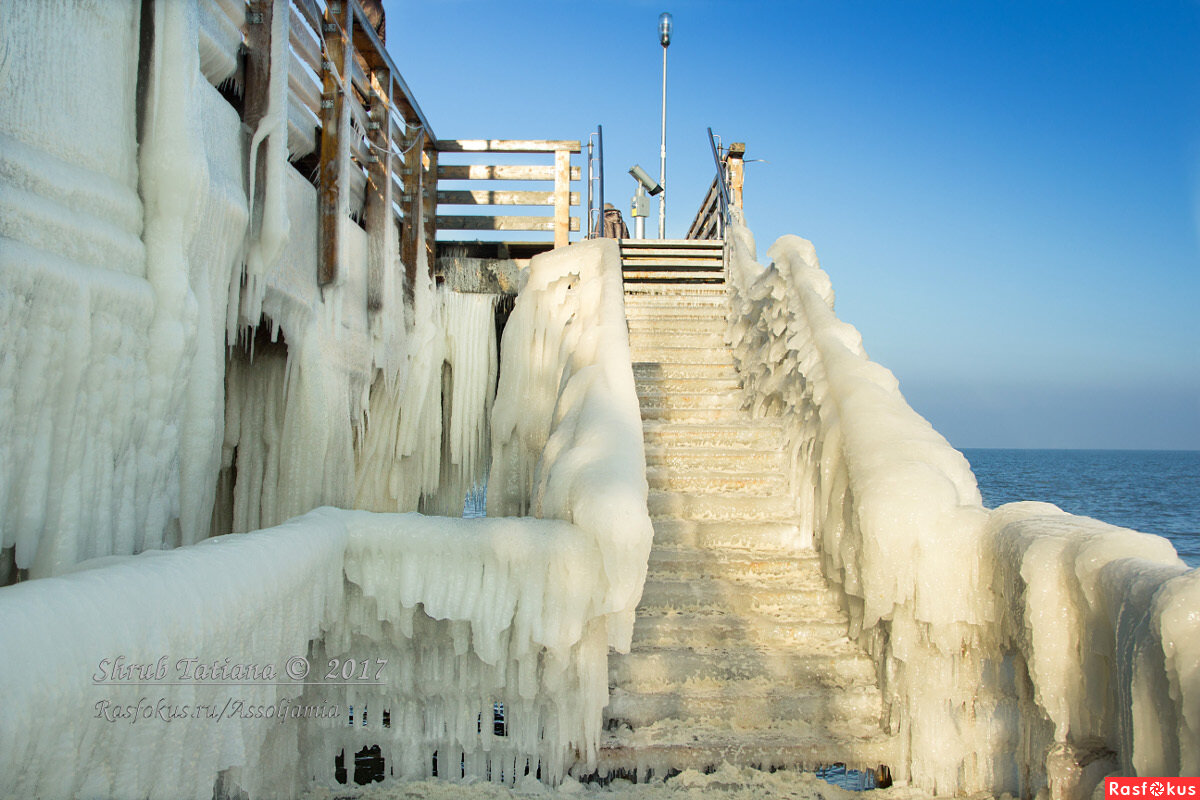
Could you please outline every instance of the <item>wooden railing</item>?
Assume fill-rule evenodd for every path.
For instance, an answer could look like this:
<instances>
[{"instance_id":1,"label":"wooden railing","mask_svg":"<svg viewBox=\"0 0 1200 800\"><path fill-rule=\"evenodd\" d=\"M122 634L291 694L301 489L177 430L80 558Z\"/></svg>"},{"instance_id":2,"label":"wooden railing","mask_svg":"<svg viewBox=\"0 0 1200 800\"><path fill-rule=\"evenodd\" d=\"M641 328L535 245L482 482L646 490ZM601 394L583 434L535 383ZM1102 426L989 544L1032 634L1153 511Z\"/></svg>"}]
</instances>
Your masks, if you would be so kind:
<instances>
[{"instance_id":1,"label":"wooden railing","mask_svg":"<svg viewBox=\"0 0 1200 800\"><path fill-rule=\"evenodd\" d=\"M293 0L294 11L290 34L292 50L288 85L304 98L319 127L318 202L320 237L318 280L322 285L335 281L342 272L340 235L348 204L345 195L365 180L364 221L369 237L386 236L385 214L392 213L399 223L401 256L411 279L415 274L422 225L431 264L433 259L435 195L436 141L431 127L358 1L326 2L319 0ZM257 4L264 24L251 25L269 35L272 2L261 0ZM383 280L377 269L368 270L368 297L380 296L370 288ZM305 91L305 78L320 76L320 93ZM250 49L270 53L269 47Z\"/></svg>"},{"instance_id":2,"label":"wooden railing","mask_svg":"<svg viewBox=\"0 0 1200 800\"><path fill-rule=\"evenodd\" d=\"M555 248L569 243L569 233L581 230L579 215L571 215L571 206L580 206L580 192L570 190L571 182L580 180L581 169L570 165L571 154L581 152L581 143L577 141L549 140L439 140L436 147L440 154L553 154L553 164L437 164L438 184L437 199L438 205L472 206L502 206L511 205L553 208L553 215L528 216L470 213L438 215L436 221L437 230L482 231L553 231ZM517 189L515 182L553 182L553 191ZM505 182L500 189L489 183L486 189L465 189L459 181Z\"/></svg>"},{"instance_id":3,"label":"wooden railing","mask_svg":"<svg viewBox=\"0 0 1200 800\"><path fill-rule=\"evenodd\" d=\"M722 207L722 193L718 182L724 179L729 204L735 208L742 209L743 192L745 143L733 142L720 160L720 174L715 176L701 205L684 238L691 239L718 239L723 237L724 229L724 213Z\"/></svg>"}]
</instances>

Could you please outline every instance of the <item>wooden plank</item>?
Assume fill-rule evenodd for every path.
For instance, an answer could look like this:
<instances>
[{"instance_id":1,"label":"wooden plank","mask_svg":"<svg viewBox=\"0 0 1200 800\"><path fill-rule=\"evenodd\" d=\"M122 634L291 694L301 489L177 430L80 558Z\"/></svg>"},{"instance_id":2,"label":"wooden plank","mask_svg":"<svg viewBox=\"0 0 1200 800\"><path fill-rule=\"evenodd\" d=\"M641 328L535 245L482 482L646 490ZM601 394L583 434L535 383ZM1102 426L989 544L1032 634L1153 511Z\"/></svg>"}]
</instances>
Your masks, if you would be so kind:
<instances>
[{"instance_id":1,"label":"wooden plank","mask_svg":"<svg viewBox=\"0 0 1200 800\"><path fill-rule=\"evenodd\" d=\"M466 190L462 191L449 190L438 192L438 203L452 205L511 205L552 206L555 202L555 192L520 191ZM580 192L570 192L570 204L576 206L580 205Z\"/></svg>"},{"instance_id":2,"label":"wooden plank","mask_svg":"<svg viewBox=\"0 0 1200 800\"><path fill-rule=\"evenodd\" d=\"M428 142L421 161L423 170L422 187L422 217L425 233L425 245L427 253L427 263L430 274L434 271L436 260L436 233L437 201L436 197L437 185L437 168L438 152L431 138Z\"/></svg>"},{"instance_id":3,"label":"wooden plank","mask_svg":"<svg viewBox=\"0 0 1200 800\"><path fill-rule=\"evenodd\" d=\"M323 69L322 132L319 165L318 202L319 229L318 284L324 286L337 280L341 276L342 228L345 217L342 206L346 198L347 178L345 171L349 158L350 111L349 106L349 78L352 53L348 40L352 18L348 4L342 3L340 18L334 18L332 7L327 8L324 21L325 60L329 65Z\"/></svg>"},{"instance_id":4,"label":"wooden plank","mask_svg":"<svg viewBox=\"0 0 1200 800\"><path fill-rule=\"evenodd\" d=\"M449 165L443 164L438 167L438 178L444 180L542 180L551 181L555 179L555 167L548 165ZM571 180L581 180L581 167L571 167Z\"/></svg>"},{"instance_id":5,"label":"wooden plank","mask_svg":"<svg viewBox=\"0 0 1200 800\"><path fill-rule=\"evenodd\" d=\"M415 283L418 241L422 214L421 206L422 170L420 165L425 139L424 131L417 129L404 157L403 178L404 189L401 204L404 210L405 216L401 240L401 254L407 273L406 291L410 300Z\"/></svg>"},{"instance_id":6,"label":"wooden plank","mask_svg":"<svg viewBox=\"0 0 1200 800\"><path fill-rule=\"evenodd\" d=\"M745 144L736 142L731 144L726 160L731 192L730 202L734 207L739 209L743 208L744 162Z\"/></svg>"},{"instance_id":7,"label":"wooden plank","mask_svg":"<svg viewBox=\"0 0 1200 800\"><path fill-rule=\"evenodd\" d=\"M554 231L556 223L554 217L544 216L437 215L437 229L443 230ZM570 231L579 231L579 218L570 218Z\"/></svg>"},{"instance_id":8,"label":"wooden plank","mask_svg":"<svg viewBox=\"0 0 1200 800\"><path fill-rule=\"evenodd\" d=\"M390 76L385 68L374 71L371 77L373 97L368 130L374 161L367 159L368 182L365 213L365 226L369 244L367 250L367 307L369 312L384 311L384 300L389 295L388 286L394 278L389 269L396 244L391 210L393 205L392 188L393 157L390 149L392 116L389 100Z\"/></svg>"},{"instance_id":9,"label":"wooden plank","mask_svg":"<svg viewBox=\"0 0 1200 800\"><path fill-rule=\"evenodd\" d=\"M581 153L581 141L559 140L463 140L438 140L437 149L442 152L485 153L547 153L565 150L571 153Z\"/></svg>"},{"instance_id":10,"label":"wooden plank","mask_svg":"<svg viewBox=\"0 0 1200 800\"><path fill-rule=\"evenodd\" d=\"M555 247L564 247L569 243L570 221L570 207L569 198L570 180L569 176L571 152L563 148L555 151L555 191L554 214L554 237Z\"/></svg>"}]
</instances>

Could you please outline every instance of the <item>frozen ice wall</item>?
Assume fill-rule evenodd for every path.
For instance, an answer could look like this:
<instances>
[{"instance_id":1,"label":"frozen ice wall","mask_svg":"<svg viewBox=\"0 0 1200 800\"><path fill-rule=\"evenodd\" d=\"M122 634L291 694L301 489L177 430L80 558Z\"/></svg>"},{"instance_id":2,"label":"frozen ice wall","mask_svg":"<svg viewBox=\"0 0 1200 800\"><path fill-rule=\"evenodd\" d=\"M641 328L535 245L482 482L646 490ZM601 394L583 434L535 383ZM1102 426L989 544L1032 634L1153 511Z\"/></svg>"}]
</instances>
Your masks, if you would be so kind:
<instances>
[{"instance_id":1,"label":"frozen ice wall","mask_svg":"<svg viewBox=\"0 0 1200 800\"><path fill-rule=\"evenodd\" d=\"M140 3L6 3L0 11L3 47L0 163L0 323L7 333L0 344L0 565L36 576L53 575L83 558L183 544L207 535L219 444L223 330L228 286L240 257L247 211L241 176L240 121L199 72L196 7L187 3L160 4L155 21L139 151L137 97Z\"/></svg>"},{"instance_id":2,"label":"frozen ice wall","mask_svg":"<svg viewBox=\"0 0 1200 800\"><path fill-rule=\"evenodd\" d=\"M293 797L302 783L298 767L301 720L275 716L297 708L303 688L284 672L290 658L308 656L310 642L342 615L343 559L347 538L346 513L324 508L274 529L246 535L215 537L194 546L91 561L64 575L0 588L0 685L4 686L7 712L0 720L0 798L211 798L219 775L229 789L243 788L253 797ZM262 671L273 666L274 678Z\"/></svg>"},{"instance_id":3,"label":"frozen ice wall","mask_svg":"<svg viewBox=\"0 0 1200 800\"><path fill-rule=\"evenodd\" d=\"M261 119L249 129L215 87L235 74L246 4L229 0L188 0L151 4L144 20L141 2L116 0L98 4L50 2L3 4L0 74L5 100L0 116L0 323L8 333L0 343L0 582L53 575L85 558L178 546L221 532L267 527L319 506L452 509L483 474L496 350L491 298L442 295L424 281L407 302L394 214L377 214L369 234L346 214L340 221L344 250L338 280L318 287L316 189L288 163L299 59L289 52L289 30L312 36L286 0L274 0L272 51ZM380 438L410 402L399 452ZM354 188L350 209L362 207L363 169L347 164ZM371 462L389 481L364 472L372 452L384 460ZM368 304L368 258L378 279Z\"/></svg>"},{"instance_id":4,"label":"frozen ice wall","mask_svg":"<svg viewBox=\"0 0 1200 800\"><path fill-rule=\"evenodd\" d=\"M893 374L868 359L857 331L834 316L832 287L809 242L787 235L771 246L766 267L756 263L754 238L739 220L729 226L730 337L748 405L760 413L785 417L798 522L810 533L828 579L842 591L853 635L874 656L886 703L883 725L900 734L906 753L893 772L939 794L986 791L1031 795L1049 786L1057 797L1085 797L1105 773L1120 769L1155 775L1193 769L1200 691L1191 643L1196 640L1196 582L1166 540L1071 516L1045 504L1020 504L985 510L967 461L904 401Z\"/></svg>"}]
</instances>

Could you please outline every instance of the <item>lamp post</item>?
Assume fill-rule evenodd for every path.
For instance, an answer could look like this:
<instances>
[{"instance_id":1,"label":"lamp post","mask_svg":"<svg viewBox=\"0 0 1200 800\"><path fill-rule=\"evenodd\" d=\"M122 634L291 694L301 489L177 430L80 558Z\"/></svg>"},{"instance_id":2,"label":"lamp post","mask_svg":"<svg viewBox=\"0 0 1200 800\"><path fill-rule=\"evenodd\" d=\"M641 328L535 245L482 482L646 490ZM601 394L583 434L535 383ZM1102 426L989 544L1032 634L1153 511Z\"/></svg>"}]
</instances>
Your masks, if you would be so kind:
<instances>
[{"instance_id":1,"label":"lamp post","mask_svg":"<svg viewBox=\"0 0 1200 800\"><path fill-rule=\"evenodd\" d=\"M663 187L659 200L659 239L665 239L666 203L665 180L666 150L665 140L666 128L666 86L667 64L667 49L670 43L672 28L672 17L670 13L664 11L659 18L658 30L663 57L662 80L662 100L659 185Z\"/></svg>"}]
</instances>

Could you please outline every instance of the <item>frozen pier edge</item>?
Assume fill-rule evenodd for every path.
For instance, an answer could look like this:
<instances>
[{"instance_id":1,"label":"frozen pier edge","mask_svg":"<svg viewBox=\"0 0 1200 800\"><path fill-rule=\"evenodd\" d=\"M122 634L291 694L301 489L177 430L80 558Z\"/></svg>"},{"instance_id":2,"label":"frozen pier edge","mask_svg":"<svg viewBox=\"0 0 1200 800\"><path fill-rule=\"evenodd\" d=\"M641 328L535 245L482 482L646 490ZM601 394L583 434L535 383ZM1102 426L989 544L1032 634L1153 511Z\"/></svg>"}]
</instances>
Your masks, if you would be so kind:
<instances>
[{"instance_id":1,"label":"frozen pier edge","mask_svg":"<svg viewBox=\"0 0 1200 800\"><path fill-rule=\"evenodd\" d=\"M355 753L378 746L386 776L513 782L632 771L643 777L724 760L770 768L848 761L944 796L987 792L1065 800L1090 796L1104 775L1200 775L1200 572L1187 570L1166 540L1076 517L1039 502L984 509L967 461L907 405L892 374L868 359L856 330L834 316L832 288L809 241L783 236L760 258L740 213L740 147L732 146L687 241L583 241L534 256L504 243L491 294L439 285L436 230L546 229L561 246L574 229L575 140L437 140L358 1L49 0L0 6L0 534L0 798L284 797L357 777ZM438 206L514 203L553 207L553 217L438 215ZM500 178L549 182L552 192L471 190L453 182ZM550 164L451 164L459 153L527 153ZM456 520L465 496L487 476L489 519ZM510 278L520 285L512 310L496 296Z\"/></svg>"}]
</instances>

